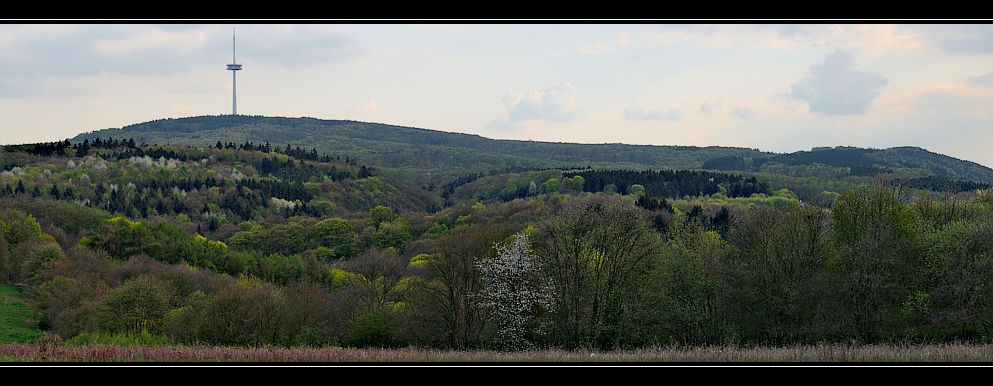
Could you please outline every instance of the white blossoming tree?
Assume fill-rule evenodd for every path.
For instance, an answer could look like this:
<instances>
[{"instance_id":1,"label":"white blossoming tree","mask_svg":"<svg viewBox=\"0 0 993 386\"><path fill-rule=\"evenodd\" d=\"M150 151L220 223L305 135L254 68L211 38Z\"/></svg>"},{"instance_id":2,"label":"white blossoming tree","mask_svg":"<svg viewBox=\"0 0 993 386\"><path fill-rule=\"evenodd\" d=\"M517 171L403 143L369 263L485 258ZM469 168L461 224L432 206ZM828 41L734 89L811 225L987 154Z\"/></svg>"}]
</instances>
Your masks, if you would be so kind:
<instances>
[{"instance_id":1,"label":"white blossoming tree","mask_svg":"<svg viewBox=\"0 0 993 386\"><path fill-rule=\"evenodd\" d=\"M554 288L549 280L541 278L538 274L537 260L532 252L526 233L518 233L511 241L496 245L497 253L495 257L483 259L476 264L485 288L477 295L481 306L497 324L495 343L498 348L508 350L534 348L533 338L543 335L545 330L537 322L540 314L554 311L553 304Z\"/></svg>"}]
</instances>

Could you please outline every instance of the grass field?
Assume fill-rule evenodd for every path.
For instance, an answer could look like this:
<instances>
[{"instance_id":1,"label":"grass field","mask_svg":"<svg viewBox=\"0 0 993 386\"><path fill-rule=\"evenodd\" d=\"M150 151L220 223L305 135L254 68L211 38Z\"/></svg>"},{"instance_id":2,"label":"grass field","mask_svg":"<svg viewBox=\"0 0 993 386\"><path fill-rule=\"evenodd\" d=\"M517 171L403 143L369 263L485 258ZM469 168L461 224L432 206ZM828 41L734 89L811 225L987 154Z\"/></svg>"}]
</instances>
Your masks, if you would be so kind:
<instances>
[{"instance_id":1,"label":"grass field","mask_svg":"<svg viewBox=\"0 0 993 386\"><path fill-rule=\"evenodd\" d=\"M68 346L60 344L11 344L0 346L0 362L243 362L276 363L302 362L337 363L417 363L425 365L444 363L543 363L608 364L751 363L950 363L968 362L976 364L993 361L993 345L951 344L916 346L882 345L852 346L834 345L803 346L788 348L740 348L720 347L678 348L609 352L593 352L552 350L519 352L457 351L414 349L387 350L383 349L319 348L255 348L200 346L124 346L106 345Z\"/></svg>"},{"instance_id":2,"label":"grass field","mask_svg":"<svg viewBox=\"0 0 993 386\"><path fill-rule=\"evenodd\" d=\"M0 284L0 344L17 343L27 343L36 341L43 334L36 327L38 315L25 304L28 295L19 287L7 284Z\"/></svg>"}]
</instances>

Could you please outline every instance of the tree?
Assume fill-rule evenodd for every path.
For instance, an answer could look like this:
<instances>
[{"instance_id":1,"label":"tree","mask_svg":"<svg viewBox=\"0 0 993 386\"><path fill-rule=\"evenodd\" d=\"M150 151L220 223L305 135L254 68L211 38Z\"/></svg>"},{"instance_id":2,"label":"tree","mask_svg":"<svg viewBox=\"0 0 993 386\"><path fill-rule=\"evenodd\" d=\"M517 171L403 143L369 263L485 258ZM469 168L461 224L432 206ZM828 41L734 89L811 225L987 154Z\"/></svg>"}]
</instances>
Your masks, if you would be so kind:
<instances>
[{"instance_id":1,"label":"tree","mask_svg":"<svg viewBox=\"0 0 993 386\"><path fill-rule=\"evenodd\" d=\"M830 331L822 315L818 314L828 300L825 288L825 265L832 253L827 225L828 213L821 209L793 204L785 208L758 207L747 212L733 228L728 240L735 248L729 257L727 271L733 306L745 339L773 345L812 343L824 338Z\"/></svg>"},{"instance_id":2,"label":"tree","mask_svg":"<svg viewBox=\"0 0 993 386\"><path fill-rule=\"evenodd\" d=\"M545 192L549 194L557 192L559 188L561 185L560 180L556 178L549 178L544 184Z\"/></svg>"},{"instance_id":3,"label":"tree","mask_svg":"<svg viewBox=\"0 0 993 386\"><path fill-rule=\"evenodd\" d=\"M843 314L851 316L850 325L855 335L864 342L870 343L880 340L885 331L894 331L901 321L900 306L912 294L911 281L914 275L914 264L918 257L917 242L919 219L908 205L902 204L895 188L879 183L871 186L861 186L848 190L839 196L832 209L832 230L837 244L838 258L830 264L836 268L831 272L837 276L834 282L840 285L841 303L847 308Z\"/></svg>"},{"instance_id":4,"label":"tree","mask_svg":"<svg viewBox=\"0 0 993 386\"><path fill-rule=\"evenodd\" d=\"M386 306L390 303L400 300L396 288L406 269L407 263L397 255L396 251L392 249L381 250L373 248L349 260L346 265L348 271L362 275L365 279L363 285L367 287L374 300L368 304L370 312Z\"/></svg>"},{"instance_id":5,"label":"tree","mask_svg":"<svg viewBox=\"0 0 993 386\"><path fill-rule=\"evenodd\" d=\"M546 333L544 327L535 320L545 314L553 311L554 288L548 278L539 276L537 261L531 249L526 233L519 233L510 240L496 246L497 253L494 257L482 259L476 264L484 287L479 294L480 304L496 322L497 327L495 341L496 346L501 349L526 349L533 348L536 340Z\"/></svg>"},{"instance_id":6,"label":"tree","mask_svg":"<svg viewBox=\"0 0 993 386\"><path fill-rule=\"evenodd\" d=\"M542 275L550 279L555 289L555 329L553 339L571 349L581 347L598 347L602 349L613 349L619 344L623 328L625 303L636 293L640 278L646 271L653 256L657 254L660 244L657 234L650 229L641 211L619 199L579 201L566 207L562 212L540 225L534 239L534 251L539 260Z\"/></svg>"},{"instance_id":7,"label":"tree","mask_svg":"<svg viewBox=\"0 0 993 386\"><path fill-rule=\"evenodd\" d=\"M389 208L382 205L378 205L369 211L370 217L370 225L374 227L374 228L378 228L380 223L392 221L395 217L393 210Z\"/></svg>"},{"instance_id":8,"label":"tree","mask_svg":"<svg viewBox=\"0 0 993 386\"><path fill-rule=\"evenodd\" d=\"M585 180L582 176L576 175L572 177L573 184L573 188L577 191L582 192L584 189Z\"/></svg>"},{"instance_id":9,"label":"tree","mask_svg":"<svg viewBox=\"0 0 993 386\"><path fill-rule=\"evenodd\" d=\"M393 248L402 251L405 246L412 238L408 224L406 220L402 218L398 218L390 222L384 222L380 223L378 228L372 238L373 246L382 249Z\"/></svg>"},{"instance_id":10,"label":"tree","mask_svg":"<svg viewBox=\"0 0 993 386\"><path fill-rule=\"evenodd\" d=\"M108 292L101 300L101 307L98 313L99 325L101 329L110 333L122 333L139 334L145 331L154 334L162 333L165 327L164 322L165 315L168 310L167 302L160 285L154 280L146 276L139 276L124 283L119 287Z\"/></svg>"},{"instance_id":11,"label":"tree","mask_svg":"<svg viewBox=\"0 0 993 386\"><path fill-rule=\"evenodd\" d=\"M654 344L715 345L728 344L726 323L727 315L727 286L721 269L728 252L727 244L714 232L706 232L698 224L675 222L669 231L670 238L662 247L647 277L638 290L639 299L631 308L638 320L635 330L643 344Z\"/></svg>"},{"instance_id":12,"label":"tree","mask_svg":"<svg viewBox=\"0 0 993 386\"><path fill-rule=\"evenodd\" d=\"M476 261L495 252L492 245L513 233L507 224L477 226L472 228L460 227L438 240L438 253L428 256L422 264L420 276L410 300L417 310L418 330L425 344L461 349L481 347L489 330L485 312L477 300L484 284L480 277Z\"/></svg>"},{"instance_id":13,"label":"tree","mask_svg":"<svg viewBox=\"0 0 993 386\"><path fill-rule=\"evenodd\" d=\"M339 259L348 259L355 255L355 239L356 235L349 221L341 218L331 218L322 221L316 224L313 229L315 236L320 242L322 246L329 248L334 251L334 256Z\"/></svg>"}]
</instances>

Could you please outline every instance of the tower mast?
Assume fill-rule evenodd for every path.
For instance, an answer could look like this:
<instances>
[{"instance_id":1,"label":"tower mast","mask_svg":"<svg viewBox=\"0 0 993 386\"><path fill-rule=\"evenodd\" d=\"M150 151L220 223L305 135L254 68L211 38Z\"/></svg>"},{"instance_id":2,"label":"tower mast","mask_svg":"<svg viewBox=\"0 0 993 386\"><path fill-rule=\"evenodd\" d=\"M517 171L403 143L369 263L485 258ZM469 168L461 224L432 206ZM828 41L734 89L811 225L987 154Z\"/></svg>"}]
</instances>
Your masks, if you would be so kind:
<instances>
[{"instance_id":1,"label":"tower mast","mask_svg":"<svg viewBox=\"0 0 993 386\"><path fill-rule=\"evenodd\" d=\"M233 48L232 64L227 64L227 70L232 70L232 115L237 115L236 83L236 71L241 70L243 65L237 64L236 59L235 30L233 26L233 34L232 38Z\"/></svg>"}]
</instances>

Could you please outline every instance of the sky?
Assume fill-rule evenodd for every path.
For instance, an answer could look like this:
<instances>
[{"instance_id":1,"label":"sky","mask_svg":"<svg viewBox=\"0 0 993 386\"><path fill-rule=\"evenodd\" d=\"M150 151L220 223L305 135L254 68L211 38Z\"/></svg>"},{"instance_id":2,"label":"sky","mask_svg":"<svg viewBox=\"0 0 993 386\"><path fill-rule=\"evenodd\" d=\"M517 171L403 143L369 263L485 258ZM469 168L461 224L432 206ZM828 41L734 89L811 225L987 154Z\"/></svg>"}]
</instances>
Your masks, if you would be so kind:
<instances>
[{"instance_id":1,"label":"sky","mask_svg":"<svg viewBox=\"0 0 993 386\"><path fill-rule=\"evenodd\" d=\"M84 24L0 24L0 143L11 144L62 140L86 132L160 119L231 113L232 75L225 66L232 61L232 28L237 31L237 97L239 114L364 121L478 135L490 138L561 142L744 147L782 153L824 146L892 147L912 145L993 168L993 24L797 25L787 24L306 24L231 24Z\"/></svg>"}]
</instances>

